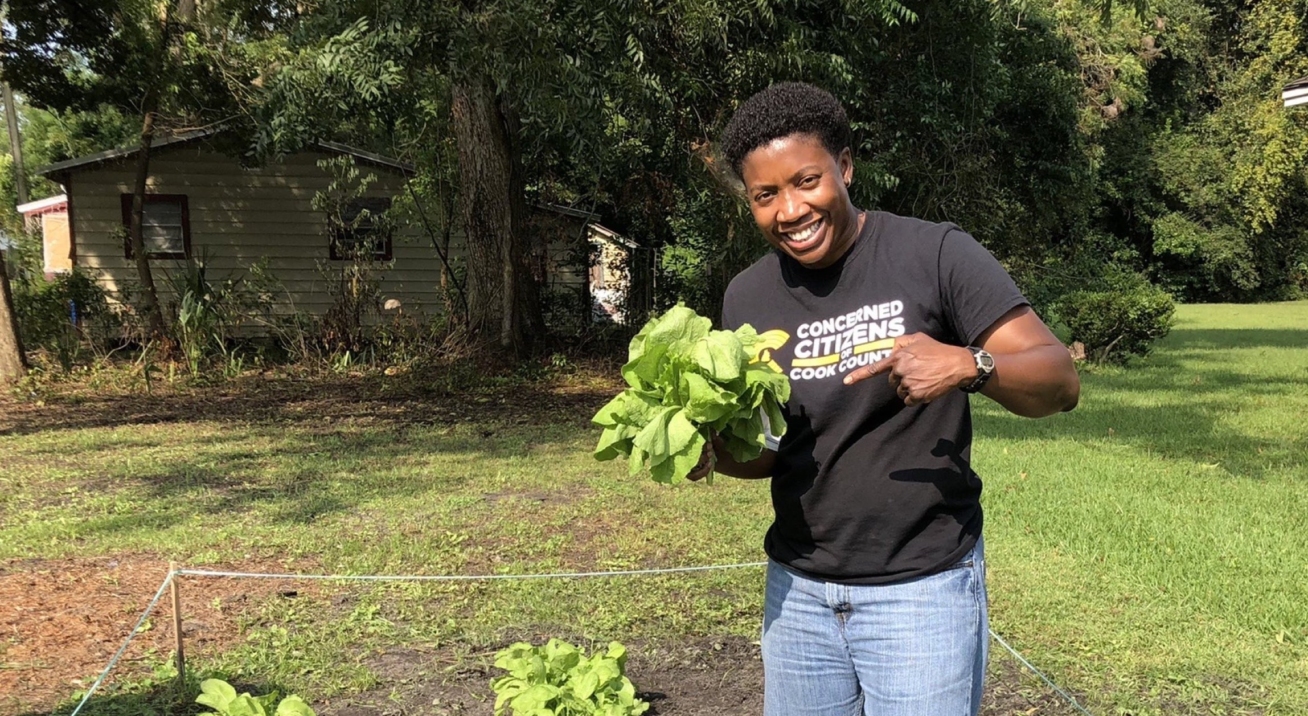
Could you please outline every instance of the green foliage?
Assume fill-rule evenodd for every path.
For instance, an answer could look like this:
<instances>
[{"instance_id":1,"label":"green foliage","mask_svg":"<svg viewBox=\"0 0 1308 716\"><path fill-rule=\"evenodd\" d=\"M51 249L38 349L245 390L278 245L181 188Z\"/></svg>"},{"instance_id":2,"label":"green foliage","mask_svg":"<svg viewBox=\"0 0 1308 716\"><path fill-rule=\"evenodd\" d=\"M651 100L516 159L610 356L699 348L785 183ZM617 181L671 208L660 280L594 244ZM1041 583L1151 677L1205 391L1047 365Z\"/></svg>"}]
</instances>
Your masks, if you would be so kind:
<instances>
[{"instance_id":1,"label":"green foliage","mask_svg":"<svg viewBox=\"0 0 1308 716\"><path fill-rule=\"evenodd\" d=\"M353 203L365 200L377 178L373 173L363 174L351 157L343 156L318 161L318 166L329 173L333 179L324 190L316 192L311 202L313 208L324 215L328 241L333 243L339 259L318 265L332 303L321 320L320 339L332 355L361 353L370 341L370 326L382 309L382 280L377 270L384 262L375 252L376 242L387 240L393 229L388 211L376 211L365 208L352 210Z\"/></svg>"},{"instance_id":2,"label":"green foliage","mask_svg":"<svg viewBox=\"0 0 1308 716\"><path fill-rule=\"evenodd\" d=\"M1073 291L1061 297L1053 307L1055 314L1070 332L1070 340L1084 343L1088 355L1097 357L1100 361L1123 362L1131 356L1147 356L1155 342L1170 333L1175 311L1174 301L1169 294L1140 277L1123 277L1105 289Z\"/></svg>"},{"instance_id":3,"label":"green foliage","mask_svg":"<svg viewBox=\"0 0 1308 716\"><path fill-rule=\"evenodd\" d=\"M1308 209L1308 115L1280 105L1279 90L1284 82L1308 74L1308 4L1300 0L1272 0L1235 4L1170 0L1159 4L1158 16L1136 31L1137 43L1122 29L1112 54L1144 58L1144 76L1135 82L1138 98L1111 122L1106 120L1098 138L1103 151L1099 183L1102 204L1101 227L1131 242L1139 251L1149 275L1187 301L1243 301L1294 298L1306 289L1298 268L1308 257L1308 233L1302 229Z\"/></svg>"},{"instance_id":4,"label":"green foliage","mask_svg":"<svg viewBox=\"0 0 1308 716\"><path fill-rule=\"evenodd\" d=\"M207 679L201 683L201 693L195 702L213 710L203 713L207 716L315 716L315 712L298 696L291 695L279 701L276 693L255 697L247 693L237 694L236 690L228 683L219 679Z\"/></svg>"},{"instance_id":5,"label":"green foliage","mask_svg":"<svg viewBox=\"0 0 1308 716\"><path fill-rule=\"evenodd\" d=\"M552 639L543 646L536 647L526 643L516 643L497 653L494 665L510 673L492 680L492 688L496 693L495 716L637 716L646 712L650 706L636 697L635 686L624 675L627 649L618 642L611 642L606 650L587 657L582 649L558 639Z\"/></svg>"},{"instance_id":6,"label":"green foliage","mask_svg":"<svg viewBox=\"0 0 1308 716\"><path fill-rule=\"evenodd\" d=\"M211 280L206 259L187 261L179 273L168 275L177 303L171 328L192 375L199 375L210 357L222 356L224 369L230 373L239 373L243 362L229 345L234 330L258 305L256 298L246 291L241 277L230 276L220 281Z\"/></svg>"},{"instance_id":7,"label":"green foliage","mask_svg":"<svg viewBox=\"0 0 1308 716\"><path fill-rule=\"evenodd\" d=\"M629 387L598 411L592 420L604 429L594 454L598 460L610 460L622 455L628 456L630 474L638 474L647 464L655 481L677 483L694 468L712 434L720 435L733 458L743 463L758 457L765 448L764 414L774 430L784 432L785 420L780 407L789 399L790 387L786 376L763 362L754 362L759 335L748 325L736 331L712 331L710 321L684 306L678 306L648 322L630 342L628 363L621 370Z\"/></svg>"},{"instance_id":8,"label":"green foliage","mask_svg":"<svg viewBox=\"0 0 1308 716\"><path fill-rule=\"evenodd\" d=\"M116 337L117 318L109 308L105 290L83 270L69 273L57 275L49 281L38 278L12 284L14 304L24 345L29 349L43 349L53 356L64 371L69 371L79 361L85 348L102 348Z\"/></svg>"}]
</instances>

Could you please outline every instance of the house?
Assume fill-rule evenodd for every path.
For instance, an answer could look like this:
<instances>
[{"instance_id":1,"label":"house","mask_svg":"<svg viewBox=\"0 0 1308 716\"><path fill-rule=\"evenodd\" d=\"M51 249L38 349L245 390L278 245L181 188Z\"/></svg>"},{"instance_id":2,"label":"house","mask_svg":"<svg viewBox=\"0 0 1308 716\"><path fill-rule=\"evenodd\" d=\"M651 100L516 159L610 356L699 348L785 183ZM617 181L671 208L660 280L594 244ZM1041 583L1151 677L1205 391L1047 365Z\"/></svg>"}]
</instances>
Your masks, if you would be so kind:
<instances>
[{"instance_id":1,"label":"house","mask_svg":"<svg viewBox=\"0 0 1308 716\"><path fill-rule=\"evenodd\" d=\"M261 261L281 288L269 308L274 315L325 314L335 300L329 286L358 251L371 252L384 301L409 313L436 314L446 305L447 267L440 255L445 252L456 267L464 253L462 238L455 233L448 247L436 247L442 239L428 234L425 220L372 221L402 193L412 168L396 160L337 143L321 142L307 150L256 166L247 166L218 148L215 130L184 133L160 139L153 145L144 215L144 242L156 274L156 287L166 295L170 276L184 269L190 261L203 261L210 280L243 275ZM77 268L89 272L115 300L136 283L137 273L125 233L130 214L137 151L135 147L106 151L53 164L37 171L62 185L65 194L18 207L31 222L40 223L48 277ZM349 156L362 171L376 176L363 194L343 202L334 217L314 206L314 198L331 185L333 174L319 165L320 159ZM575 267L565 260L590 232L591 216L583 214L584 232L564 232L541 253L546 282L562 285L580 275L582 293L589 292L584 262ZM589 316L590 301L575 306L579 314ZM601 237L617 236L608 230L596 229ZM559 207L564 215L581 213Z\"/></svg>"},{"instance_id":2,"label":"house","mask_svg":"<svg viewBox=\"0 0 1308 716\"><path fill-rule=\"evenodd\" d=\"M544 264L538 270L548 294L578 296L578 307L593 324L626 324L629 316L638 319L652 308L653 277L656 269L653 251L596 222L597 215L572 208L555 205L542 205L535 218L537 232L550 236ZM540 224L555 225L554 229L541 232Z\"/></svg>"}]
</instances>

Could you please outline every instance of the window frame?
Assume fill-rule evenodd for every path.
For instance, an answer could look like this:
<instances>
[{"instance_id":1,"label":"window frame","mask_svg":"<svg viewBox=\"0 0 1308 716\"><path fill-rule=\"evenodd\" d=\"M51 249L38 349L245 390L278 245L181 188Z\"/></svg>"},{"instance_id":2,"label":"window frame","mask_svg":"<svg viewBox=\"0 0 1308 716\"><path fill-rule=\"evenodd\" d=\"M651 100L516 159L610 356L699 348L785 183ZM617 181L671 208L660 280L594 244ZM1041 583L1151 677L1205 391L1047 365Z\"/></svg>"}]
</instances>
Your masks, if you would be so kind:
<instances>
[{"instance_id":1,"label":"window frame","mask_svg":"<svg viewBox=\"0 0 1308 716\"><path fill-rule=\"evenodd\" d=\"M145 207L151 204L175 204L180 205L183 246L183 252L147 252L147 259L172 259L185 260L190 258L192 250L188 195L182 194L151 194L144 195L143 213ZM134 258L130 236L130 227L133 193L121 193L122 220L123 226L129 233L124 242L124 254L126 259L130 260Z\"/></svg>"},{"instance_id":2,"label":"window frame","mask_svg":"<svg viewBox=\"0 0 1308 716\"><path fill-rule=\"evenodd\" d=\"M337 238L338 227L334 226L334 217L328 214L327 221L327 232L329 259L333 261L352 261L354 257L340 251L342 244ZM357 203L361 205L361 209L366 209L375 214L390 211L394 204L392 197L363 197L349 201L347 206ZM372 252L370 257L371 261L386 262L392 261L394 257L393 250L394 227L390 227L384 234L380 249ZM384 202L386 207L379 212L375 212L372 207L362 206L366 202ZM377 231L375 224L371 231Z\"/></svg>"}]
</instances>

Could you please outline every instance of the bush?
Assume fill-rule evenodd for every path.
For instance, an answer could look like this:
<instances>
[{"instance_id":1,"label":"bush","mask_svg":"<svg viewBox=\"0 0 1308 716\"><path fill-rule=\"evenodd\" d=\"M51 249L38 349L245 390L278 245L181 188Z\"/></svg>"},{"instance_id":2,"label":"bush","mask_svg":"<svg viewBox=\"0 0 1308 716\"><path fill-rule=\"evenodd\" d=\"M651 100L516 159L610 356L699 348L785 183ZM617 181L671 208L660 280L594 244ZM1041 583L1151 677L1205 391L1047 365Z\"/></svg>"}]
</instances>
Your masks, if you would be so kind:
<instances>
[{"instance_id":1,"label":"bush","mask_svg":"<svg viewBox=\"0 0 1308 716\"><path fill-rule=\"evenodd\" d=\"M492 688L496 693L495 716L637 716L648 710L649 705L635 697L635 687L624 675L627 651L620 643L612 642L606 651L587 657L581 649L562 640L553 639L539 648L526 643L515 643L497 654L494 665L510 673L492 681Z\"/></svg>"},{"instance_id":2,"label":"bush","mask_svg":"<svg viewBox=\"0 0 1308 716\"><path fill-rule=\"evenodd\" d=\"M1169 293L1141 279L1114 281L1106 290L1079 290L1064 295L1053 304L1053 311L1070 332L1070 340L1083 343L1087 354L1101 361L1122 363L1131 356L1147 355L1155 342L1168 334L1172 326L1175 304Z\"/></svg>"},{"instance_id":3,"label":"bush","mask_svg":"<svg viewBox=\"0 0 1308 716\"><path fill-rule=\"evenodd\" d=\"M241 278L230 277L220 281L210 280L206 259L189 261L180 272L167 276L177 302L173 312L171 328L192 375L199 375L203 365L210 357L221 355L225 369L239 374L241 358L229 349L228 340L233 337L233 329L257 309L257 300L244 289Z\"/></svg>"},{"instance_id":4,"label":"bush","mask_svg":"<svg viewBox=\"0 0 1308 716\"><path fill-rule=\"evenodd\" d=\"M15 284L13 298L23 343L29 349L43 349L53 356L65 372L70 371L80 358L84 346L89 345L94 348L116 338L117 318L109 309L105 290L84 272L74 271L48 280L38 279Z\"/></svg>"}]
</instances>

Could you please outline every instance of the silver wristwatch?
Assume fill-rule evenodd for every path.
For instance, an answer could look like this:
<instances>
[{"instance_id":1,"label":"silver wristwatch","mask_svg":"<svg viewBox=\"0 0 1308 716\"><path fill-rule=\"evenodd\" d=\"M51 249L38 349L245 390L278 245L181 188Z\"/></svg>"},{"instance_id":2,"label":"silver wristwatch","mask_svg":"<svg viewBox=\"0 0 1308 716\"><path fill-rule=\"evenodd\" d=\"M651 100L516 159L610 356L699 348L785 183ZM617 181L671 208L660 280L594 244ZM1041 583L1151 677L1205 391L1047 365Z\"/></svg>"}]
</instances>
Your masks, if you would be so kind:
<instances>
[{"instance_id":1,"label":"silver wristwatch","mask_svg":"<svg viewBox=\"0 0 1308 716\"><path fill-rule=\"evenodd\" d=\"M966 393L978 393L994 373L995 365L993 357L989 352L977 347L969 346L967 350L971 351L975 360L978 373L977 377L969 384L961 387L962 391Z\"/></svg>"}]
</instances>

